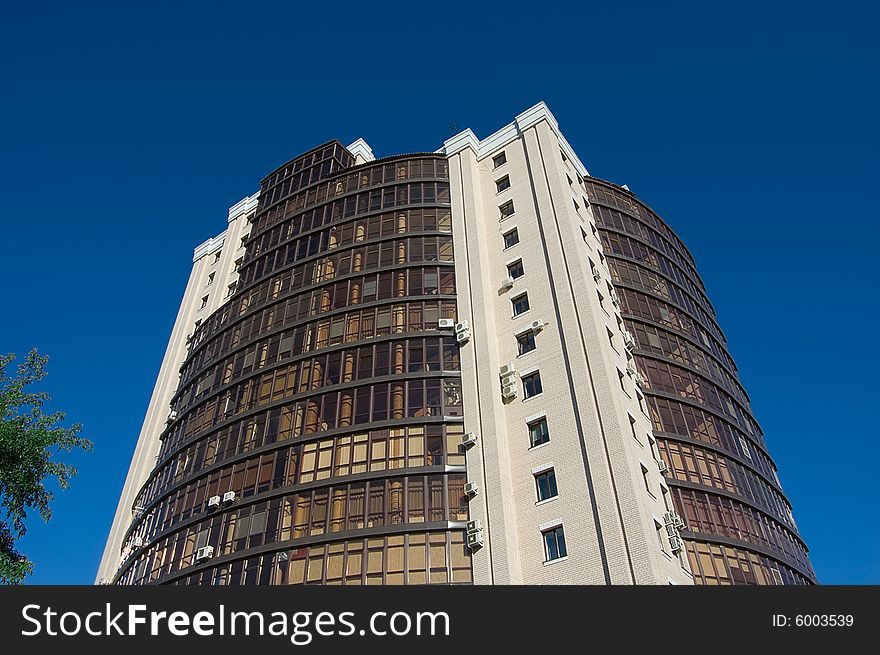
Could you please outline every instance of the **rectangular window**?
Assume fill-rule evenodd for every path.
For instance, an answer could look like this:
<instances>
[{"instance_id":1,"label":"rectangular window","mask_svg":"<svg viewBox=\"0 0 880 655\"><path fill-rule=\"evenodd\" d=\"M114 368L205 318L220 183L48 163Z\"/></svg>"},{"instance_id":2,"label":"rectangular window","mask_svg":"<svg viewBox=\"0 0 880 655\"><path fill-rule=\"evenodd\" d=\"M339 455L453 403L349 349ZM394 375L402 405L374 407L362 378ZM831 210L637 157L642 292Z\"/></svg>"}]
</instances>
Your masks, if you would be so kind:
<instances>
[{"instance_id":1,"label":"rectangular window","mask_svg":"<svg viewBox=\"0 0 880 655\"><path fill-rule=\"evenodd\" d=\"M555 469L551 469L535 475L537 497L539 502L545 500L558 496L557 485L555 475Z\"/></svg>"},{"instance_id":2,"label":"rectangular window","mask_svg":"<svg viewBox=\"0 0 880 655\"><path fill-rule=\"evenodd\" d=\"M213 272L209 274L206 286L209 286L213 284L215 277L215 273Z\"/></svg>"},{"instance_id":3,"label":"rectangular window","mask_svg":"<svg viewBox=\"0 0 880 655\"><path fill-rule=\"evenodd\" d=\"M207 305L209 296L204 296L201 300L201 302L200 309L204 309Z\"/></svg>"},{"instance_id":4,"label":"rectangular window","mask_svg":"<svg viewBox=\"0 0 880 655\"><path fill-rule=\"evenodd\" d=\"M508 275L515 279L522 277L524 274L524 269L523 265L522 260L518 260L508 265L507 264Z\"/></svg>"},{"instance_id":5,"label":"rectangular window","mask_svg":"<svg viewBox=\"0 0 880 655\"><path fill-rule=\"evenodd\" d=\"M652 496L655 495L651 491L651 489L648 470L645 466L640 464L644 485L647 492Z\"/></svg>"},{"instance_id":6,"label":"rectangular window","mask_svg":"<svg viewBox=\"0 0 880 655\"><path fill-rule=\"evenodd\" d=\"M536 349L536 345L534 332L530 331L516 337L518 346L518 354L522 355Z\"/></svg>"},{"instance_id":7,"label":"rectangular window","mask_svg":"<svg viewBox=\"0 0 880 655\"><path fill-rule=\"evenodd\" d=\"M525 293L513 299L512 298L513 312L514 316L520 315L529 310L529 302L528 297L526 293Z\"/></svg>"},{"instance_id":8,"label":"rectangular window","mask_svg":"<svg viewBox=\"0 0 880 655\"><path fill-rule=\"evenodd\" d=\"M540 373L537 371L522 378L524 393L524 398L529 398L542 393L542 384L541 382Z\"/></svg>"},{"instance_id":9,"label":"rectangular window","mask_svg":"<svg viewBox=\"0 0 880 655\"><path fill-rule=\"evenodd\" d=\"M493 163L493 167L495 170L506 163L506 155L503 151L492 158Z\"/></svg>"},{"instance_id":10,"label":"rectangular window","mask_svg":"<svg viewBox=\"0 0 880 655\"><path fill-rule=\"evenodd\" d=\"M503 235L505 249L509 248L519 243L519 238L517 229L513 229Z\"/></svg>"},{"instance_id":11,"label":"rectangular window","mask_svg":"<svg viewBox=\"0 0 880 655\"><path fill-rule=\"evenodd\" d=\"M500 206L499 208L501 219L505 219L514 214L514 205L512 200L510 200Z\"/></svg>"},{"instance_id":12,"label":"rectangular window","mask_svg":"<svg viewBox=\"0 0 880 655\"><path fill-rule=\"evenodd\" d=\"M233 283L228 286L227 294L227 298L228 297L232 296L235 290L236 285L237 284Z\"/></svg>"},{"instance_id":13,"label":"rectangular window","mask_svg":"<svg viewBox=\"0 0 880 655\"><path fill-rule=\"evenodd\" d=\"M531 447L533 447L549 442L550 438L546 418L543 418L528 424L530 443Z\"/></svg>"},{"instance_id":14,"label":"rectangular window","mask_svg":"<svg viewBox=\"0 0 880 655\"><path fill-rule=\"evenodd\" d=\"M545 549L545 561L551 561L562 558L567 556L563 527L559 526L542 532Z\"/></svg>"},{"instance_id":15,"label":"rectangular window","mask_svg":"<svg viewBox=\"0 0 880 655\"><path fill-rule=\"evenodd\" d=\"M510 188L511 184L508 176L505 176L496 181L496 192L499 193L504 191Z\"/></svg>"}]
</instances>

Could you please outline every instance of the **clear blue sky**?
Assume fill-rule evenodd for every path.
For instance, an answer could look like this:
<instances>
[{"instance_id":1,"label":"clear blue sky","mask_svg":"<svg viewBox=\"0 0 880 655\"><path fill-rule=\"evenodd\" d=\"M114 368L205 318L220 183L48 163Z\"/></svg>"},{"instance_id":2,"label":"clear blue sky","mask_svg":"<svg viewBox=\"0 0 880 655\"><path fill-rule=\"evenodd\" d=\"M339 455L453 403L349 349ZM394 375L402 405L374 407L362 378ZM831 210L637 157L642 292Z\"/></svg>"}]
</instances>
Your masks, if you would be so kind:
<instances>
[{"instance_id":1,"label":"clear blue sky","mask_svg":"<svg viewBox=\"0 0 880 655\"><path fill-rule=\"evenodd\" d=\"M453 132L469 127L484 137L539 100L545 99L592 175L627 184L667 219L693 251L790 498L820 581L828 583L880 583L880 537L876 503L878 444L876 388L877 274L878 85L877 12L867 3L710 3L544 3L537 5L466 3L319 3L327 11L298 14L295 3L150 3L150 10L108 5L6 1L0 13L0 148L2 152L2 302L0 351L22 353L35 345L51 356L46 390L95 443L94 454L74 458L81 471L69 491L59 494L51 524L32 519L23 547L37 561L33 583L91 583L187 277L194 246L225 229L227 207L258 188L259 178L297 153L335 137L347 143L364 136L378 156L435 149Z\"/></svg>"}]
</instances>

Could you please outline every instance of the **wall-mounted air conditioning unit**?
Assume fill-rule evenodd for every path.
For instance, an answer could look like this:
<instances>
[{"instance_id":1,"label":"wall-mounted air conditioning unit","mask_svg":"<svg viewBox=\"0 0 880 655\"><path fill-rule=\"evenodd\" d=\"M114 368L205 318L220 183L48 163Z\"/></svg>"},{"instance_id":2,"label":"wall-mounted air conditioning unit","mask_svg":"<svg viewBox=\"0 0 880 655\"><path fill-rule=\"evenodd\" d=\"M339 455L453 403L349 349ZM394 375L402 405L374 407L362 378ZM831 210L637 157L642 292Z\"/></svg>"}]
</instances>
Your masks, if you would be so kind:
<instances>
[{"instance_id":1,"label":"wall-mounted air conditioning unit","mask_svg":"<svg viewBox=\"0 0 880 655\"><path fill-rule=\"evenodd\" d=\"M596 282L598 282L601 280L602 276L601 272L598 267L594 267L592 270L593 277Z\"/></svg>"},{"instance_id":2,"label":"wall-mounted air conditioning unit","mask_svg":"<svg viewBox=\"0 0 880 655\"><path fill-rule=\"evenodd\" d=\"M511 289L514 285L514 278L510 276L506 276L502 281L502 288L507 289Z\"/></svg>"},{"instance_id":3,"label":"wall-mounted air conditioning unit","mask_svg":"<svg viewBox=\"0 0 880 655\"><path fill-rule=\"evenodd\" d=\"M196 550L195 561L197 562L208 559L212 558L214 554L214 546L205 546Z\"/></svg>"},{"instance_id":4,"label":"wall-mounted air conditioning unit","mask_svg":"<svg viewBox=\"0 0 880 655\"><path fill-rule=\"evenodd\" d=\"M467 482L464 487L464 491L467 496L472 498L476 496L479 488L477 482Z\"/></svg>"},{"instance_id":5,"label":"wall-mounted air conditioning unit","mask_svg":"<svg viewBox=\"0 0 880 655\"><path fill-rule=\"evenodd\" d=\"M634 336L628 330L624 330L622 334L623 334L623 339L625 347L629 350L633 350L635 348L636 344Z\"/></svg>"},{"instance_id":6,"label":"wall-mounted air conditioning unit","mask_svg":"<svg viewBox=\"0 0 880 655\"><path fill-rule=\"evenodd\" d=\"M610 295L612 303L615 307L619 307L620 303L619 295L617 294L616 290L612 289Z\"/></svg>"},{"instance_id":7,"label":"wall-mounted air conditioning unit","mask_svg":"<svg viewBox=\"0 0 880 655\"><path fill-rule=\"evenodd\" d=\"M454 329L455 325L454 319L442 318L438 322L438 329L442 330L449 329Z\"/></svg>"},{"instance_id":8,"label":"wall-mounted air conditioning unit","mask_svg":"<svg viewBox=\"0 0 880 655\"><path fill-rule=\"evenodd\" d=\"M461 444L466 449L471 447L475 445L477 441L477 435L473 432L468 432L463 436Z\"/></svg>"},{"instance_id":9,"label":"wall-mounted air conditioning unit","mask_svg":"<svg viewBox=\"0 0 880 655\"><path fill-rule=\"evenodd\" d=\"M515 381L512 384L502 385L501 392L502 398L505 400L510 400L516 397L518 393L518 386Z\"/></svg>"},{"instance_id":10,"label":"wall-mounted air conditioning unit","mask_svg":"<svg viewBox=\"0 0 880 655\"><path fill-rule=\"evenodd\" d=\"M646 380L641 374L640 372L636 371L633 376L635 384L641 388L645 388L646 384Z\"/></svg>"},{"instance_id":11,"label":"wall-mounted air conditioning unit","mask_svg":"<svg viewBox=\"0 0 880 655\"><path fill-rule=\"evenodd\" d=\"M658 459L657 462L658 469L661 474L665 473L668 471L668 467L663 459Z\"/></svg>"},{"instance_id":12,"label":"wall-mounted air conditioning unit","mask_svg":"<svg viewBox=\"0 0 880 655\"><path fill-rule=\"evenodd\" d=\"M225 504L229 504L235 501L236 497L235 491L228 491L223 494L222 502Z\"/></svg>"},{"instance_id":13,"label":"wall-mounted air conditioning unit","mask_svg":"<svg viewBox=\"0 0 880 655\"><path fill-rule=\"evenodd\" d=\"M504 378L515 375L516 371L515 362L508 362L500 367L500 377Z\"/></svg>"},{"instance_id":14,"label":"wall-mounted air conditioning unit","mask_svg":"<svg viewBox=\"0 0 880 655\"><path fill-rule=\"evenodd\" d=\"M466 543L467 547L471 550L477 550L483 546L483 536L482 529L474 532L468 533L466 536Z\"/></svg>"},{"instance_id":15,"label":"wall-mounted air conditioning unit","mask_svg":"<svg viewBox=\"0 0 880 655\"><path fill-rule=\"evenodd\" d=\"M634 376L637 372L637 370L635 366L632 362L628 362L626 368L626 372L630 377Z\"/></svg>"},{"instance_id":16,"label":"wall-mounted air conditioning unit","mask_svg":"<svg viewBox=\"0 0 880 655\"><path fill-rule=\"evenodd\" d=\"M473 519L468 521L466 525L466 532L469 533L477 532L482 530L482 527L480 519Z\"/></svg>"},{"instance_id":17,"label":"wall-mounted air conditioning unit","mask_svg":"<svg viewBox=\"0 0 880 655\"><path fill-rule=\"evenodd\" d=\"M209 497L207 505L209 509L219 508L221 504L221 496L216 495Z\"/></svg>"},{"instance_id":18,"label":"wall-mounted air conditioning unit","mask_svg":"<svg viewBox=\"0 0 880 655\"><path fill-rule=\"evenodd\" d=\"M530 325L530 329L534 332L539 332L543 330L546 324L540 320L536 320Z\"/></svg>"}]
</instances>

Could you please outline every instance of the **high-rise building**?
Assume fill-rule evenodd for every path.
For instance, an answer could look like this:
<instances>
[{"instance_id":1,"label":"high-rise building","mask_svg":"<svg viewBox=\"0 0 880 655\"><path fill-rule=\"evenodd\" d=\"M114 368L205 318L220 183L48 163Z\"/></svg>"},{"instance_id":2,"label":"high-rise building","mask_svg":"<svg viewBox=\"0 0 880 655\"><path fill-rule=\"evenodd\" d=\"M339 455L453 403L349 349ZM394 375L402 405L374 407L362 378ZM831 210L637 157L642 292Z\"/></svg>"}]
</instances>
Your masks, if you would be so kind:
<instances>
[{"instance_id":1,"label":"high-rise building","mask_svg":"<svg viewBox=\"0 0 880 655\"><path fill-rule=\"evenodd\" d=\"M669 227L628 189L590 176L542 102L484 140L465 130L434 151L375 159L367 143L329 142L288 162L263 179L259 192L230 209L228 231L196 248L193 269L155 388L97 578L124 584L814 584L808 555L689 251Z\"/></svg>"}]
</instances>

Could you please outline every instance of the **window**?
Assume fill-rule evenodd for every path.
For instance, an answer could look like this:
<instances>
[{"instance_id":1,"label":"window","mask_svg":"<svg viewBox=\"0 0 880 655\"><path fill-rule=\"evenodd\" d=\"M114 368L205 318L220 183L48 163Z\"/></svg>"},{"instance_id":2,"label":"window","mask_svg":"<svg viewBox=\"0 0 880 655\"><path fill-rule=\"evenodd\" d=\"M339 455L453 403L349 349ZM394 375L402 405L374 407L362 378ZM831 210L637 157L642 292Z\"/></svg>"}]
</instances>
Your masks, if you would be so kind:
<instances>
[{"instance_id":1,"label":"window","mask_svg":"<svg viewBox=\"0 0 880 655\"><path fill-rule=\"evenodd\" d=\"M649 495L654 496L651 490L648 469L642 464L640 464L643 480L645 488Z\"/></svg>"},{"instance_id":2,"label":"window","mask_svg":"<svg viewBox=\"0 0 880 655\"><path fill-rule=\"evenodd\" d=\"M241 237L241 247L244 247L248 238L249 238L249 234L245 234L245 235Z\"/></svg>"},{"instance_id":3,"label":"window","mask_svg":"<svg viewBox=\"0 0 880 655\"><path fill-rule=\"evenodd\" d=\"M524 293L511 300L513 307L513 312L514 316L520 315L529 310L529 302L527 294Z\"/></svg>"},{"instance_id":4,"label":"window","mask_svg":"<svg viewBox=\"0 0 880 655\"><path fill-rule=\"evenodd\" d=\"M516 279L524 275L524 269L521 259L507 265L508 275L513 278Z\"/></svg>"},{"instance_id":5,"label":"window","mask_svg":"<svg viewBox=\"0 0 880 655\"><path fill-rule=\"evenodd\" d=\"M519 243L519 239L518 232L516 228L508 232L503 235L505 249L509 248Z\"/></svg>"},{"instance_id":6,"label":"window","mask_svg":"<svg viewBox=\"0 0 880 655\"><path fill-rule=\"evenodd\" d=\"M215 264L219 262L222 254L222 250L216 252L214 258L213 263Z\"/></svg>"},{"instance_id":7,"label":"window","mask_svg":"<svg viewBox=\"0 0 880 655\"><path fill-rule=\"evenodd\" d=\"M536 489L539 502L558 496L558 492L555 475L555 470L553 468L535 475Z\"/></svg>"},{"instance_id":8,"label":"window","mask_svg":"<svg viewBox=\"0 0 880 655\"><path fill-rule=\"evenodd\" d=\"M201 304L199 309L204 309L207 305L209 296L205 295L201 300Z\"/></svg>"},{"instance_id":9,"label":"window","mask_svg":"<svg viewBox=\"0 0 880 655\"><path fill-rule=\"evenodd\" d=\"M511 184L510 183L509 176L505 176L496 181L496 192L499 193L504 191L510 188Z\"/></svg>"},{"instance_id":10,"label":"window","mask_svg":"<svg viewBox=\"0 0 880 655\"><path fill-rule=\"evenodd\" d=\"M510 200L500 206L499 209L502 220L514 214L514 205L512 200Z\"/></svg>"},{"instance_id":11,"label":"window","mask_svg":"<svg viewBox=\"0 0 880 655\"><path fill-rule=\"evenodd\" d=\"M243 257L238 259L235 262L235 272L238 272L240 269L243 261Z\"/></svg>"},{"instance_id":12,"label":"window","mask_svg":"<svg viewBox=\"0 0 880 655\"><path fill-rule=\"evenodd\" d=\"M493 167L495 170L506 163L506 155L503 151L492 158L493 163Z\"/></svg>"},{"instance_id":13,"label":"window","mask_svg":"<svg viewBox=\"0 0 880 655\"><path fill-rule=\"evenodd\" d=\"M209 286L213 284L215 276L215 272L214 274L213 272L209 274L206 286Z\"/></svg>"},{"instance_id":14,"label":"window","mask_svg":"<svg viewBox=\"0 0 880 655\"><path fill-rule=\"evenodd\" d=\"M565 542L563 527L559 526L542 532L545 549L545 561L551 561L566 557L567 553Z\"/></svg>"},{"instance_id":15,"label":"window","mask_svg":"<svg viewBox=\"0 0 880 655\"><path fill-rule=\"evenodd\" d=\"M518 354L523 355L536 349L536 345L534 333L531 330L516 337L518 346Z\"/></svg>"},{"instance_id":16,"label":"window","mask_svg":"<svg viewBox=\"0 0 880 655\"><path fill-rule=\"evenodd\" d=\"M573 202L575 210L578 211L580 210L580 206L579 205L575 199L573 199Z\"/></svg>"},{"instance_id":17,"label":"window","mask_svg":"<svg viewBox=\"0 0 880 655\"><path fill-rule=\"evenodd\" d=\"M524 398L529 398L542 393L542 384L541 382L540 373L537 371L522 378L524 393Z\"/></svg>"},{"instance_id":18,"label":"window","mask_svg":"<svg viewBox=\"0 0 880 655\"><path fill-rule=\"evenodd\" d=\"M233 283L228 286L227 295L227 297L230 297L234 293L236 285L237 284Z\"/></svg>"},{"instance_id":19,"label":"window","mask_svg":"<svg viewBox=\"0 0 880 655\"><path fill-rule=\"evenodd\" d=\"M528 424L530 443L531 447L533 447L549 442L550 438L546 418L542 418Z\"/></svg>"}]
</instances>

